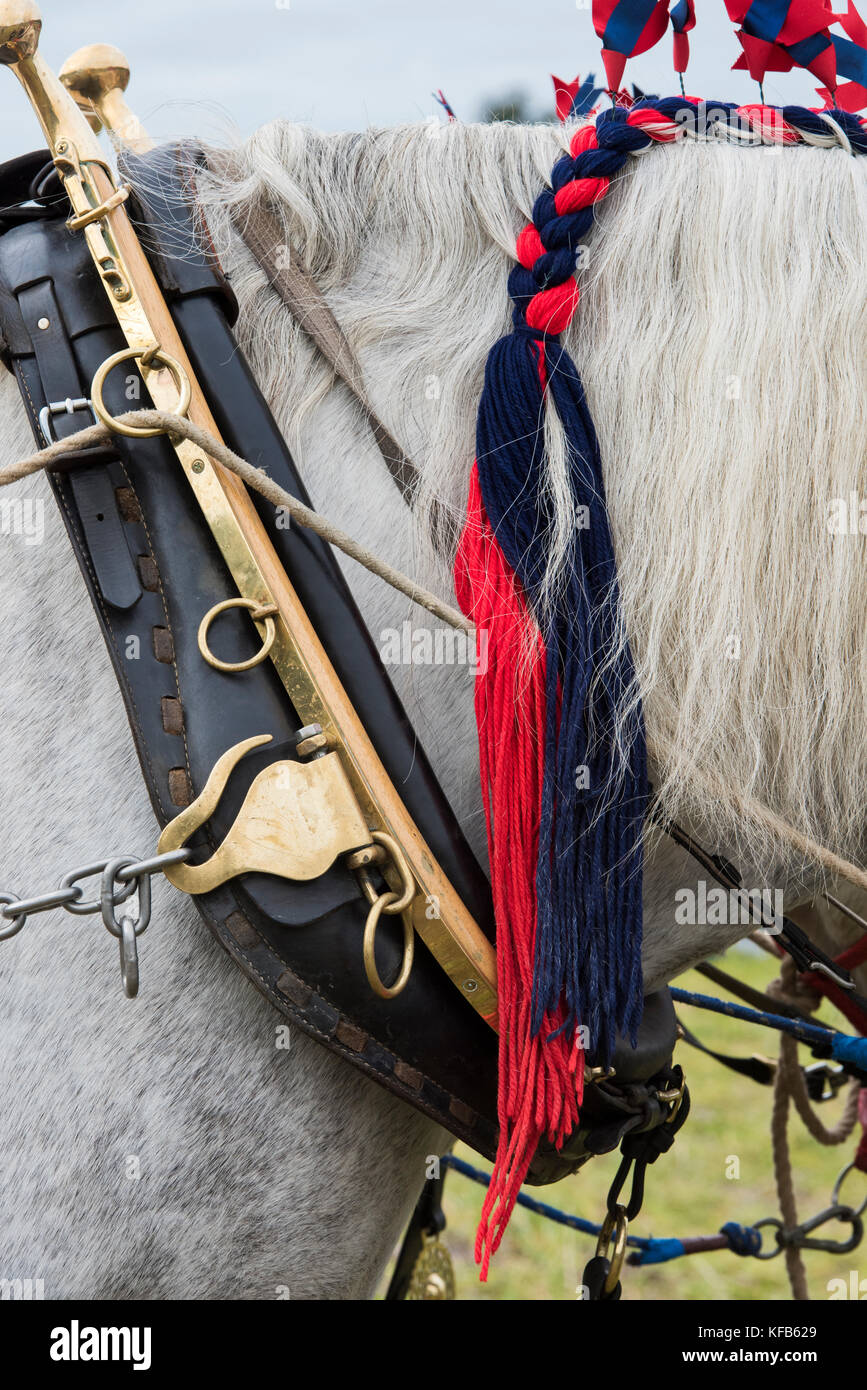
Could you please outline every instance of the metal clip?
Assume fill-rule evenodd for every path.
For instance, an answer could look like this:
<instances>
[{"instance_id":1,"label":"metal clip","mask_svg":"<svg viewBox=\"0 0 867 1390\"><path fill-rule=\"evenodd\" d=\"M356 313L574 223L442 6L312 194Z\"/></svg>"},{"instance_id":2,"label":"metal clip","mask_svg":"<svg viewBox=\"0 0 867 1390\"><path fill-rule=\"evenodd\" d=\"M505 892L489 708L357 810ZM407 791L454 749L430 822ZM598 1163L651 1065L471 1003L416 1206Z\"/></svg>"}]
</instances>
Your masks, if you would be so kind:
<instances>
[{"instance_id":1,"label":"metal clip","mask_svg":"<svg viewBox=\"0 0 867 1390\"><path fill-rule=\"evenodd\" d=\"M372 831L371 835L377 847L384 848L401 882L402 893L387 891L378 895L367 866L355 863L362 856L356 855L350 856L350 863L355 868L363 891L370 905L363 938L363 959L368 982L374 993L385 999L392 999L404 989L411 975L414 957L414 927L408 909L416 893L416 885L403 852L392 836L380 831ZM403 932L403 959L397 978L391 986L386 986L380 977L375 958L376 935L380 917L384 913L389 916L402 914Z\"/></svg>"},{"instance_id":2,"label":"metal clip","mask_svg":"<svg viewBox=\"0 0 867 1390\"><path fill-rule=\"evenodd\" d=\"M129 185L121 185L111 194L96 205L84 212L69 217L66 224L70 231L76 231L81 230L92 223L100 220L128 199L131 189Z\"/></svg>"},{"instance_id":3,"label":"metal clip","mask_svg":"<svg viewBox=\"0 0 867 1390\"><path fill-rule=\"evenodd\" d=\"M809 1098L815 1103L820 1103L835 1099L838 1089L849 1081L849 1075L842 1066L834 1067L825 1060L804 1067L804 1076Z\"/></svg>"},{"instance_id":4,"label":"metal clip","mask_svg":"<svg viewBox=\"0 0 867 1390\"><path fill-rule=\"evenodd\" d=\"M784 1231L777 1237L783 1245L793 1245L800 1249L811 1249L843 1254L855 1249L860 1243L863 1233L863 1224L861 1219L852 1208L836 1205L830 1206L808 1221L801 1223L790 1231ZM833 1219L851 1226L851 1234L846 1240L820 1239L809 1239L809 1233L817 1229Z\"/></svg>"},{"instance_id":5,"label":"metal clip","mask_svg":"<svg viewBox=\"0 0 867 1390\"><path fill-rule=\"evenodd\" d=\"M603 1296L610 1296L614 1291L619 1281L627 1244L628 1224L627 1208L620 1204L615 1204L607 1213L600 1229L596 1251L596 1258L608 1260L608 1266L603 1285ZM614 1244L609 1260L608 1251L613 1239Z\"/></svg>"},{"instance_id":6,"label":"metal clip","mask_svg":"<svg viewBox=\"0 0 867 1390\"><path fill-rule=\"evenodd\" d=\"M855 1162L851 1162L843 1168L837 1178L832 1193L832 1203L837 1204L839 1200L841 1188L849 1173L857 1170ZM867 1210L867 1195L855 1210L855 1216L861 1217ZM859 1169L856 1171L863 1171Z\"/></svg>"},{"instance_id":7,"label":"metal clip","mask_svg":"<svg viewBox=\"0 0 867 1390\"><path fill-rule=\"evenodd\" d=\"M767 1253L759 1253L756 1258L766 1260L774 1258L789 1246L804 1250L818 1250L840 1254L847 1253L858 1247L863 1236L863 1222L861 1216L851 1208L835 1204L825 1209L813 1218L787 1230L778 1218L768 1218L756 1223L756 1229L771 1226L775 1228L776 1249ZM851 1226L851 1233L845 1240L813 1239L808 1234L832 1220L836 1220Z\"/></svg>"}]
</instances>

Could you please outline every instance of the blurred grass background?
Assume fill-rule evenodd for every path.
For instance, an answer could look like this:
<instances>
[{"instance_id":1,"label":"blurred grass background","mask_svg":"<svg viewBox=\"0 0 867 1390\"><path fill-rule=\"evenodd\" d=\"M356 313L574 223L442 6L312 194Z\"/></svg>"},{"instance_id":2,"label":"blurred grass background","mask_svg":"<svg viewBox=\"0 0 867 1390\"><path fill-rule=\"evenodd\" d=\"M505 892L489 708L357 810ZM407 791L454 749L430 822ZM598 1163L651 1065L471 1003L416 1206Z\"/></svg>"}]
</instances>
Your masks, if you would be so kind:
<instances>
[{"instance_id":1,"label":"blurred grass background","mask_svg":"<svg viewBox=\"0 0 867 1390\"><path fill-rule=\"evenodd\" d=\"M743 1078L681 1041L675 1056L684 1068L691 1093L692 1110L672 1149L648 1169L644 1206L630 1230L636 1235L676 1237L713 1234L729 1219L747 1225L778 1214L770 1142L771 1088ZM458 1300L575 1300L584 1265L594 1252L594 1240L525 1210L516 1209L484 1286L473 1261L473 1244L484 1188L453 1171L445 1181L446 1243L454 1261ZM767 1263L723 1250L642 1268L624 1267L623 1299L756 1301L791 1298L782 1255ZM808 1134L792 1109L789 1129L799 1220L811 1217L828 1205L835 1177L854 1154L858 1133L836 1148L821 1147ZM557 1208L598 1223L604 1215L606 1194L620 1157L617 1153L593 1159L577 1174L550 1187L528 1189L530 1194ZM777 1056L777 1033L687 1006L678 1006L685 1023L707 1046L729 1054ZM844 1255L808 1250L804 1254L811 1299L826 1300L828 1281L864 1266L863 1247ZM724 968L760 990L778 973L773 959L748 944L725 953ZM676 981L685 989L719 996L718 988L693 971ZM844 1200L860 1201L867 1192L863 1176L855 1173L846 1180ZM827 1126L841 1114L845 1087L834 1101L818 1107ZM454 1153L480 1169L491 1167L460 1143ZM841 1239L850 1229L834 1222L814 1234ZM840 1016L826 1003L815 1017L841 1026ZM739 1160L739 1178L728 1177L733 1157ZM816 1059L803 1046L800 1058L805 1066ZM764 1249L773 1238L772 1229L764 1231Z\"/></svg>"}]
</instances>

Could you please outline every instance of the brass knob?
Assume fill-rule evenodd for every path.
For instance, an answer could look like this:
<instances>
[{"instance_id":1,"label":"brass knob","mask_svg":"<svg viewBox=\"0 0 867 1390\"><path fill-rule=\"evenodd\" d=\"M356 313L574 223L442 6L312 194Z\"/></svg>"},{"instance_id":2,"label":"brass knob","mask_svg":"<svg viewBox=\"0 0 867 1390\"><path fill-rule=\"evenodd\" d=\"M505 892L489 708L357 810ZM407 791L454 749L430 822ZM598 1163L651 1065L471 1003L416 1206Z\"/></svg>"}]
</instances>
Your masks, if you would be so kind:
<instances>
[{"instance_id":1,"label":"brass knob","mask_svg":"<svg viewBox=\"0 0 867 1390\"><path fill-rule=\"evenodd\" d=\"M59 71L60 82L78 99L96 102L109 93L115 91L125 92L130 76L130 67L125 55L113 45L95 44L82 47L69 57Z\"/></svg>"},{"instance_id":2,"label":"brass knob","mask_svg":"<svg viewBox=\"0 0 867 1390\"><path fill-rule=\"evenodd\" d=\"M24 59L33 57L37 50L42 23L42 17L38 6L31 0L0 0L0 63L13 65Z\"/></svg>"}]
</instances>

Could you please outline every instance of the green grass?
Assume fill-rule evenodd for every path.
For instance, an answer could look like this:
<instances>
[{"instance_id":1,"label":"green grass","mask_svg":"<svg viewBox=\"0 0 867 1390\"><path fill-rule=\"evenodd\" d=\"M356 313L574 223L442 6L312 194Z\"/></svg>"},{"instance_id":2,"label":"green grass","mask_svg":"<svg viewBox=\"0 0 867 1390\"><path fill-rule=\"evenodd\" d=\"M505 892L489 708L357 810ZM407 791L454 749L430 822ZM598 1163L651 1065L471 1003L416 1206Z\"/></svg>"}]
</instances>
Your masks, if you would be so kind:
<instances>
[{"instance_id":1,"label":"green grass","mask_svg":"<svg viewBox=\"0 0 867 1390\"><path fill-rule=\"evenodd\" d=\"M681 1041L676 1054L687 1075L692 1101L691 1115L671 1150L648 1169L644 1208L631 1228L634 1234L683 1237L715 1233L729 1219L750 1225L762 1218L778 1215L770 1143L771 1089L740 1077ZM472 1252L483 1187L451 1171L445 1184L446 1242L454 1260L459 1300L574 1300L585 1261L593 1254L594 1240L524 1210L516 1209L485 1286L480 1284ZM624 1269L623 1299L753 1301L791 1298L782 1255L767 1263L724 1250L682 1258L665 1265ZM855 1152L855 1135L837 1148L822 1148L808 1135L792 1110L789 1129L800 1220L810 1217L829 1204L834 1178ZM618 1153L591 1160L579 1173L551 1187L529 1189L532 1194L558 1208L599 1223L604 1215L606 1191L617 1168ZM777 1035L768 1030L681 1005L684 1020L706 1045L729 1054L776 1056ZM828 1299L827 1282L857 1268L861 1250L843 1255L807 1250L804 1255L811 1299ZM777 973L772 958L738 949L727 954L726 968L760 989ZM692 971L677 981L686 988L715 995L721 991ZM819 1107L823 1121L830 1125L840 1113L843 1090L836 1101ZM854 1173L846 1182L846 1199L864 1194L864 1178ZM461 1143L454 1152L477 1167L490 1167ZM815 1234L838 1238L849 1229L834 1224ZM839 1023L837 1013L825 1005L818 1016ZM802 1062L813 1061L808 1049L801 1048Z\"/></svg>"}]
</instances>

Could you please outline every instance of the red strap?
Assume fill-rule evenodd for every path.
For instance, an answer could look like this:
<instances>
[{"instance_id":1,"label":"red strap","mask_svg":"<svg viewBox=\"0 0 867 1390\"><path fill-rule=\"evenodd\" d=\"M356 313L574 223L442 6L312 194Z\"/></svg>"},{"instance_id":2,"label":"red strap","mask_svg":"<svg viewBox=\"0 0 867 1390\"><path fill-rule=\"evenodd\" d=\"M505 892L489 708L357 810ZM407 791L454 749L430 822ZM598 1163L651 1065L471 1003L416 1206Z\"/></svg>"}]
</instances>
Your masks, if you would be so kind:
<instances>
[{"instance_id":1,"label":"red strap","mask_svg":"<svg viewBox=\"0 0 867 1390\"><path fill-rule=\"evenodd\" d=\"M862 1087L859 1094L858 1118L862 1128L862 1135L853 1162L858 1171L867 1172L867 1087Z\"/></svg>"},{"instance_id":2,"label":"red strap","mask_svg":"<svg viewBox=\"0 0 867 1390\"><path fill-rule=\"evenodd\" d=\"M828 998L860 1033L867 1034L867 1021L862 1010L851 1000L847 991L820 972L809 972L802 976L809 987ZM850 971L867 961L867 932L861 938L834 958L834 963L845 969Z\"/></svg>"}]
</instances>

